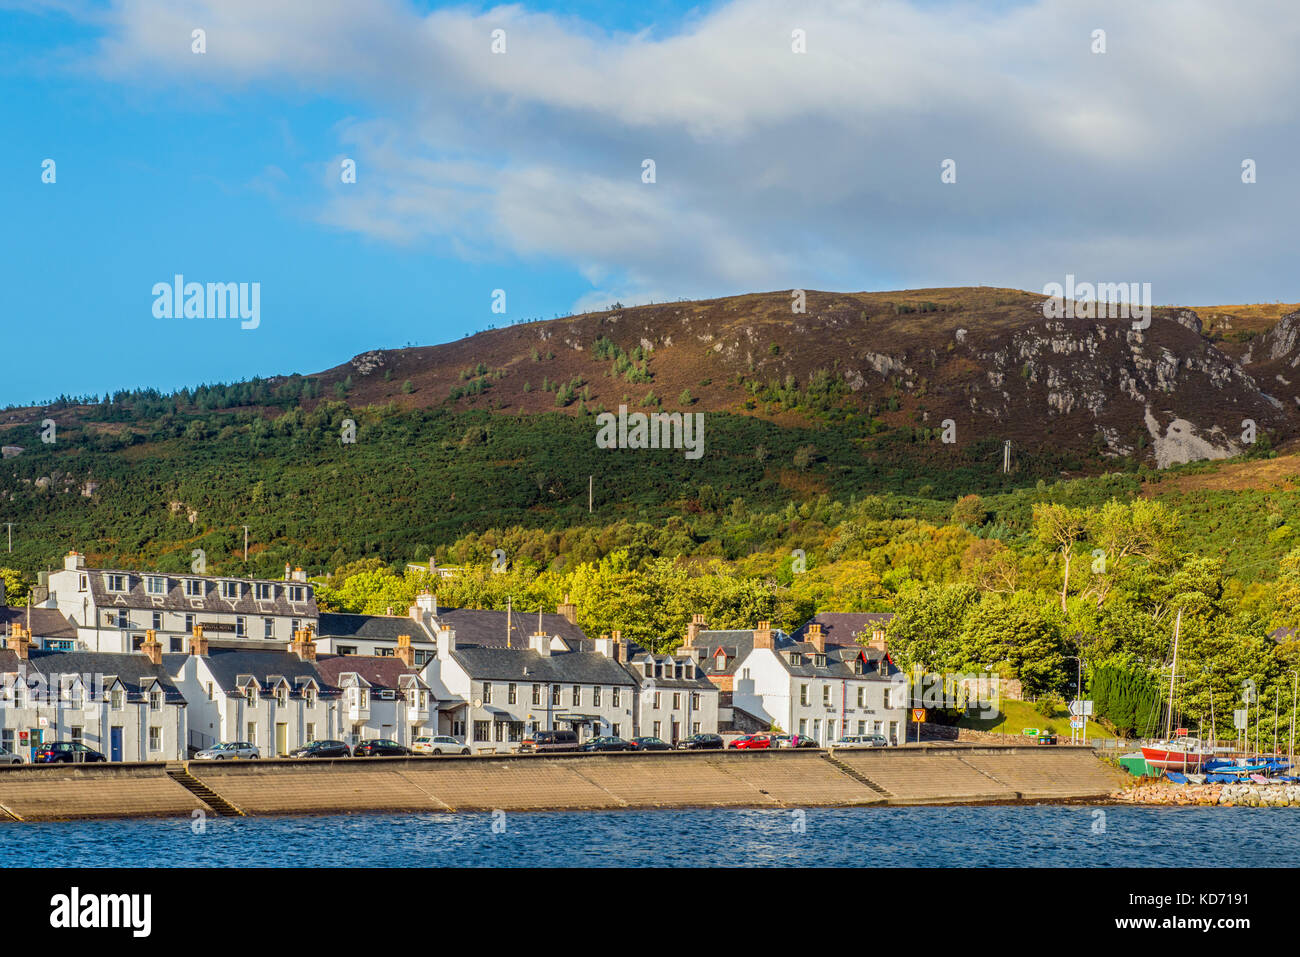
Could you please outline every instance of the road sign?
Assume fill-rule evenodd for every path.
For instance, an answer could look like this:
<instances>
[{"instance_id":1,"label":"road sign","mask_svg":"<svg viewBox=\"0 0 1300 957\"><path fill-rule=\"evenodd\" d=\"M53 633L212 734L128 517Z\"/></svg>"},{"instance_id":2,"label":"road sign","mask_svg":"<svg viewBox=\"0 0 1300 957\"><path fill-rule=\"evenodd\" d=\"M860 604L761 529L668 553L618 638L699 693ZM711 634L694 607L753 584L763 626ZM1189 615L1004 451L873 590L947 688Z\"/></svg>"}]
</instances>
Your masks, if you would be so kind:
<instances>
[{"instance_id":1,"label":"road sign","mask_svg":"<svg viewBox=\"0 0 1300 957\"><path fill-rule=\"evenodd\" d=\"M1072 730L1083 729L1085 726L1085 717L1081 716L1071 716L1070 722Z\"/></svg>"},{"instance_id":2,"label":"road sign","mask_svg":"<svg viewBox=\"0 0 1300 957\"><path fill-rule=\"evenodd\" d=\"M1174 731L1175 736L1185 736L1189 733L1187 728L1179 728Z\"/></svg>"},{"instance_id":3,"label":"road sign","mask_svg":"<svg viewBox=\"0 0 1300 957\"><path fill-rule=\"evenodd\" d=\"M1071 715L1080 716L1091 716L1093 713L1093 701L1089 700L1074 700L1069 703L1068 710Z\"/></svg>"},{"instance_id":4,"label":"road sign","mask_svg":"<svg viewBox=\"0 0 1300 957\"><path fill-rule=\"evenodd\" d=\"M1021 733L1026 736L1037 736L1041 733L1039 729L1035 728L1024 728Z\"/></svg>"},{"instance_id":5,"label":"road sign","mask_svg":"<svg viewBox=\"0 0 1300 957\"><path fill-rule=\"evenodd\" d=\"M1246 730L1248 721L1247 714L1247 709L1236 709L1233 713L1233 718L1234 728L1240 730Z\"/></svg>"},{"instance_id":6,"label":"road sign","mask_svg":"<svg viewBox=\"0 0 1300 957\"><path fill-rule=\"evenodd\" d=\"M926 708L912 708L912 720L916 723L924 723L926 720Z\"/></svg>"}]
</instances>

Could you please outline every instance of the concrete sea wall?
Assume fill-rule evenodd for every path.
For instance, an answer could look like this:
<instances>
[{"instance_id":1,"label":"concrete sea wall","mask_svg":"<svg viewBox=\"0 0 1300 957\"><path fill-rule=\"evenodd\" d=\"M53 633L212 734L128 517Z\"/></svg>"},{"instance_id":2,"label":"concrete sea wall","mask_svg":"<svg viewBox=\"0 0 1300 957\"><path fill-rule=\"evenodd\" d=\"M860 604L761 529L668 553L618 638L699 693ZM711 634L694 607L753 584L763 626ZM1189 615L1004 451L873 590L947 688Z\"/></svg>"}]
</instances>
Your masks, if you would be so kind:
<instances>
[{"instance_id":1,"label":"concrete sea wall","mask_svg":"<svg viewBox=\"0 0 1300 957\"><path fill-rule=\"evenodd\" d=\"M176 815L203 808L214 814L268 815L365 811L558 810L687 807L799 807L928 804L1101 799L1116 791L1121 776L1086 748L919 746L863 751L681 752L562 755L503 755L320 760L274 760L169 764L0 767L0 821Z\"/></svg>"}]
</instances>

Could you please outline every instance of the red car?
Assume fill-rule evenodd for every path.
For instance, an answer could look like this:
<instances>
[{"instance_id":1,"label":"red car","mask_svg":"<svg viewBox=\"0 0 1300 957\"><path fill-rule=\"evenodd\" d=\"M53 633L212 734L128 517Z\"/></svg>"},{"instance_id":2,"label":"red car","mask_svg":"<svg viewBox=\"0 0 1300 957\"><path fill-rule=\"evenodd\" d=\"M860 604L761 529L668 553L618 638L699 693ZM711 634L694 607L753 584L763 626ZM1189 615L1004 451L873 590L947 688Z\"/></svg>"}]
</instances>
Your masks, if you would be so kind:
<instances>
[{"instance_id":1,"label":"red car","mask_svg":"<svg viewBox=\"0 0 1300 957\"><path fill-rule=\"evenodd\" d=\"M729 748L736 749L768 749L772 747L773 741L773 736L769 734L754 734L743 736L734 740L729 744Z\"/></svg>"}]
</instances>

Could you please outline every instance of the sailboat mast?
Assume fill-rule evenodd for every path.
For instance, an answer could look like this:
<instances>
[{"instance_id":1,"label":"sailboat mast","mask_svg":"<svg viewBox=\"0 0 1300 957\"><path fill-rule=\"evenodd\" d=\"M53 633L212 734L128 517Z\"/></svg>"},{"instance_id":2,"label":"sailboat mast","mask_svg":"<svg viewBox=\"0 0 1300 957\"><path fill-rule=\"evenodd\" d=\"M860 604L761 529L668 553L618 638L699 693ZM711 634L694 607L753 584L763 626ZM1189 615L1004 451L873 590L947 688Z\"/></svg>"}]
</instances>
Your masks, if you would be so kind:
<instances>
[{"instance_id":1,"label":"sailboat mast","mask_svg":"<svg viewBox=\"0 0 1300 957\"><path fill-rule=\"evenodd\" d=\"M1181 607L1176 618L1173 652L1173 659L1171 670L1170 690L1166 724L1166 739L1170 739L1172 732L1173 711L1174 703L1174 687L1176 675L1179 638L1181 619Z\"/></svg>"}]
</instances>

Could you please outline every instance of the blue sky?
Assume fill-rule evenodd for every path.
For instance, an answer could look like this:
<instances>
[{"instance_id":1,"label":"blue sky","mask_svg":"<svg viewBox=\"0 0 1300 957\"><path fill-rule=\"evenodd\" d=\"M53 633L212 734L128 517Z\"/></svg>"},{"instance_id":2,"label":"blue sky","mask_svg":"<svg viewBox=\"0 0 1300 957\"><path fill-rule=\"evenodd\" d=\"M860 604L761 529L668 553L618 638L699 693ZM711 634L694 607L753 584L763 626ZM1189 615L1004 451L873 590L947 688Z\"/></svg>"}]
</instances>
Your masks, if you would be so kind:
<instances>
[{"instance_id":1,"label":"blue sky","mask_svg":"<svg viewBox=\"0 0 1300 957\"><path fill-rule=\"evenodd\" d=\"M624 302L798 287L854 290L985 283L1039 289L1069 272L1096 281L1151 281L1158 304L1300 300L1292 231L1300 205L1295 169L1298 9L1280 0L1225 6L1209 0L1153 0L1146 4L876 2L530 3L505 7L326 0L176 0L170 3L0 0L0 207L3 211L7 341L18 353L0 384L0 405L147 385L161 388L331 367L366 349L446 341L493 324ZM155 319L150 289L179 272L194 281L261 283L261 325L253 331L226 320ZM942 159L957 159L957 184L939 182ZM357 161L357 183L338 181L343 157ZM1258 162L1258 183L1240 182L1244 157ZM207 53L191 52L191 28L206 29ZM490 53L492 29L506 30L507 53ZM505 317L489 311L495 288L507 293ZM1106 29L1106 54L1090 52L1090 34ZM806 31L807 54L791 51L792 29ZM642 159L656 160L656 183L641 182ZM56 160L56 183L40 182L44 159Z\"/></svg>"}]
</instances>

